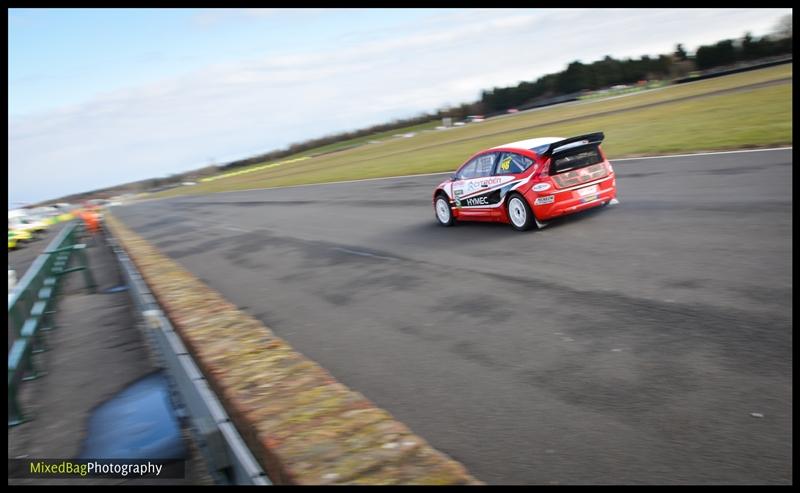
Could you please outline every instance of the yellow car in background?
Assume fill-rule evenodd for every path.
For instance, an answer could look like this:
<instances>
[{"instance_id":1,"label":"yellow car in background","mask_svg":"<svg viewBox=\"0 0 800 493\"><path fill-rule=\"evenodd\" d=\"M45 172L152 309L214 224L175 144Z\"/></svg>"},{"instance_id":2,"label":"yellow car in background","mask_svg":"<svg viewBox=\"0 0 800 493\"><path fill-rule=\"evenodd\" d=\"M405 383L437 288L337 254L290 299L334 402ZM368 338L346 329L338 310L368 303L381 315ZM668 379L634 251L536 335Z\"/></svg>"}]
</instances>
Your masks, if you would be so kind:
<instances>
[{"instance_id":1,"label":"yellow car in background","mask_svg":"<svg viewBox=\"0 0 800 493\"><path fill-rule=\"evenodd\" d=\"M8 229L8 249L14 249L20 246L20 243L32 240L32 232L22 229Z\"/></svg>"},{"instance_id":2,"label":"yellow car in background","mask_svg":"<svg viewBox=\"0 0 800 493\"><path fill-rule=\"evenodd\" d=\"M25 217L15 217L8 220L8 228L16 234L18 240L28 241L37 239L41 234L45 232L48 226L44 221Z\"/></svg>"}]
</instances>

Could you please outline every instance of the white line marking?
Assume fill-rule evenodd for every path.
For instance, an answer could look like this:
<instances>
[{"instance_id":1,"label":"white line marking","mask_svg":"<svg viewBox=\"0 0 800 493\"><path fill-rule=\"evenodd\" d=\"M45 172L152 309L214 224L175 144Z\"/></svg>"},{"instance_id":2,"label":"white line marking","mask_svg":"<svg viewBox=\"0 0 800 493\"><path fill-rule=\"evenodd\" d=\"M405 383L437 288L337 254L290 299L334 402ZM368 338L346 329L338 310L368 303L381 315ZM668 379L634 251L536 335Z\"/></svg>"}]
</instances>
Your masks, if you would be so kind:
<instances>
[{"instance_id":1,"label":"white line marking","mask_svg":"<svg viewBox=\"0 0 800 493\"><path fill-rule=\"evenodd\" d=\"M243 229L235 227L225 226L221 226L222 229L225 229L230 231L247 232L248 230Z\"/></svg>"},{"instance_id":2,"label":"white line marking","mask_svg":"<svg viewBox=\"0 0 800 493\"><path fill-rule=\"evenodd\" d=\"M199 195L184 195L161 198L147 199L140 202L207 196L228 193L234 193L278 189L285 189L301 187L344 184L362 182L397 179L454 174L455 170L454 171L420 174L405 175L340 181L269 187L224 191L215 192ZM657 159L677 157L685 157L758 152L762 152L786 150L793 150L792 146L785 147L742 150L701 152L688 154L681 154L665 155L644 157L622 158L609 159L612 163L621 161L640 160Z\"/></svg>"},{"instance_id":3,"label":"white line marking","mask_svg":"<svg viewBox=\"0 0 800 493\"><path fill-rule=\"evenodd\" d=\"M790 146L788 147L771 148L725 151L714 151L685 154L664 155L660 156L638 157L610 159L611 163L622 161L655 159L681 157L686 157L727 154L744 153L790 150L794 148Z\"/></svg>"}]
</instances>

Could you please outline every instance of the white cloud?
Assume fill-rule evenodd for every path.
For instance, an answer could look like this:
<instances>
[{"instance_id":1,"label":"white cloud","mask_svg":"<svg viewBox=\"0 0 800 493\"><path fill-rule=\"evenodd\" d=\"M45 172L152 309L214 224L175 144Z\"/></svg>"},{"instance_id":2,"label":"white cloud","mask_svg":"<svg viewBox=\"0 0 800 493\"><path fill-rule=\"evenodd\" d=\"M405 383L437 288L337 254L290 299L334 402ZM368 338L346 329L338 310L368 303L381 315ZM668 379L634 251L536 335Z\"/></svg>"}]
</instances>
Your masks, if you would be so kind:
<instances>
[{"instance_id":1,"label":"white cloud","mask_svg":"<svg viewBox=\"0 0 800 493\"><path fill-rule=\"evenodd\" d=\"M229 23L248 21L260 21L266 19L275 19L279 17L292 17L296 19L300 17L308 18L325 13L325 9L281 8L211 8L209 9L204 9L194 14L191 19L194 25L203 28L210 28Z\"/></svg>"}]
</instances>

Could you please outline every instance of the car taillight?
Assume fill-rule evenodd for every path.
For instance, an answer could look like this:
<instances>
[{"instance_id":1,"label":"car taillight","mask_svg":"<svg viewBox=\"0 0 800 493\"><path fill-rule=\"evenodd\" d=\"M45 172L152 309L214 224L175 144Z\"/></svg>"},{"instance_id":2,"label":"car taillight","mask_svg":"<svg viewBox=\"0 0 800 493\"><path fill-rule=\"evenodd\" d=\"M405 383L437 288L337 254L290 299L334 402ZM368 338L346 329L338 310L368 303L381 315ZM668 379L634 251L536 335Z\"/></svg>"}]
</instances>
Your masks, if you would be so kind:
<instances>
[{"instance_id":1,"label":"car taillight","mask_svg":"<svg viewBox=\"0 0 800 493\"><path fill-rule=\"evenodd\" d=\"M576 171L570 171L570 172L554 175L553 179L559 188L566 188L580 184L578 175Z\"/></svg>"},{"instance_id":2,"label":"car taillight","mask_svg":"<svg viewBox=\"0 0 800 493\"><path fill-rule=\"evenodd\" d=\"M609 174L610 172L604 163L599 163L586 167L572 170L552 176L558 188L567 188L603 178Z\"/></svg>"}]
</instances>

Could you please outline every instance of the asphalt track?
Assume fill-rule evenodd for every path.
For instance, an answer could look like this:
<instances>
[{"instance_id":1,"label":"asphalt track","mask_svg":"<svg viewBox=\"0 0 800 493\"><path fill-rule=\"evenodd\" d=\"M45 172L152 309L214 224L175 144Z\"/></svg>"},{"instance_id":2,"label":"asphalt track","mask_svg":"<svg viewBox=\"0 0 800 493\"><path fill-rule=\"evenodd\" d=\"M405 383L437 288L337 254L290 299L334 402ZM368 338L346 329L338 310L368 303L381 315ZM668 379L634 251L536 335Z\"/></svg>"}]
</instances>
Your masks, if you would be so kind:
<instances>
[{"instance_id":1,"label":"asphalt track","mask_svg":"<svg viewBox=\"0 0 800 493\"><path fill-rule=\"evenodd\" d=\"M299 350L403 421L435 447L464 463L478 478L493 484L556 484L792 483L792 430L792 159L791 150L619 161L615 166L621 204L556 221L544 230L520 233L506 225L467 223L444 229L436 224L429 195L443 176L426 176L174 198L113 209L115 215L243 309L254 314Z\"/></svg>"}]
</instances>

